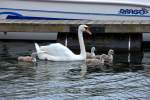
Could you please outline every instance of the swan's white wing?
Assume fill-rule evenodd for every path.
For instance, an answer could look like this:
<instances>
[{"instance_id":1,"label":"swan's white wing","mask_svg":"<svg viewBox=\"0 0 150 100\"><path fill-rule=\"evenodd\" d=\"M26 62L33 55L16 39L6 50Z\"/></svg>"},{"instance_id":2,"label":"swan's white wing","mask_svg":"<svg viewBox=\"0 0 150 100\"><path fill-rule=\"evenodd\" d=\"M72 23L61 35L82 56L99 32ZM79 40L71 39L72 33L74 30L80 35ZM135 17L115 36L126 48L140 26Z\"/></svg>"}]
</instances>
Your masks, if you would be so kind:
<instances>
[{"instance_id":1,"label":"swan's white wing","mask_svg":"<svg viewBox=\"0 0 150 100\"><path fill-rule=\"evenodd\" d=\"M59 56L64 57L62 56L67 57L69 57L75 55L72 51L65 46L59 43L53 43L55 44L51 44L46 46L40 46L40 49L43 51L47 52L49 55L54 56Z\"/></svg>"}]
</instances>

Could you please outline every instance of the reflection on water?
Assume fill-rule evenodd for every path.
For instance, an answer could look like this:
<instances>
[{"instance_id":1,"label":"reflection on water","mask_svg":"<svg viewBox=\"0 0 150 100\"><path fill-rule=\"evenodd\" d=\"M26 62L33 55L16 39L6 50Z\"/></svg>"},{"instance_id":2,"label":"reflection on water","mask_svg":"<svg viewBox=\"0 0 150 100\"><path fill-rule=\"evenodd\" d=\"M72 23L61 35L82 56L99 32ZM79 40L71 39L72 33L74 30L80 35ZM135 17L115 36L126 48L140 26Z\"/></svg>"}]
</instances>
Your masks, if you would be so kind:
<instances>
[{"instance_id":1,"label":"reflection on water","mask_svg":"<svg viewBox=\"0 0 150 100\"><path fill-rule=\"evenodd\" d=\"M56 100L66 100L70 99L74 100L78 99L85 100L127 100L131 99L132 100L148 100L150 97L150 62L149 60L150 56L150 52L144 52L144 57L141 65L136 65L124 63L124 64L116 62L113 67L102 66L90 67L86 66L84 62L57 62L43 61L39 61L35 64L22 62L18 62L16 59L17 56L22 55L29 55L34 49L33 43L22 43L24 42L18 43L11 43L1 42L0 45L0 99L10 100L14 99L49 100L49 99ZM117 53L117 59L122 59L123 58L120 54L119 58Z\"/></svg>"}]
</instances>

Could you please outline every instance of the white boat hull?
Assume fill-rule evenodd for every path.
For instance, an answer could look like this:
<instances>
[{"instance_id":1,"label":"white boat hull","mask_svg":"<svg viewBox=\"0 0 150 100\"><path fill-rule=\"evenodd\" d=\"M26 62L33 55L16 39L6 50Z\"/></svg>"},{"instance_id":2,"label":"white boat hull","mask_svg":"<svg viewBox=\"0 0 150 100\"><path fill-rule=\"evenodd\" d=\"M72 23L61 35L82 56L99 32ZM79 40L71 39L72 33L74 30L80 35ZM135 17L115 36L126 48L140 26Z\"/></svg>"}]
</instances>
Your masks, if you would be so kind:
<instances>
[{"instance_id":1,"label":"white boat hull","mask_svg":"<svg viewBox=\"0 0 150 100\"><path fill-rule=\"evenodd\" d=\"M26 19L49 19L47 20L56 19L62 20L67 19L80 19L99 20L149 20L150 18L150 6L146 5L145 6L143 5L120 3L89 3L83 2L85 3L75 2L60 2L60 0L56 2L56 0L54 3L54 0L50 1L41 1L35 0L37 1L32 0L28 1L24 0L1 0L0 7L0 17L1 19L5 18L10 19L15 19L19 18ZM66 0L61 0L64 1L68 1ZM67 0L70 1L72 0Z\"/></svg>"}]
</instances>

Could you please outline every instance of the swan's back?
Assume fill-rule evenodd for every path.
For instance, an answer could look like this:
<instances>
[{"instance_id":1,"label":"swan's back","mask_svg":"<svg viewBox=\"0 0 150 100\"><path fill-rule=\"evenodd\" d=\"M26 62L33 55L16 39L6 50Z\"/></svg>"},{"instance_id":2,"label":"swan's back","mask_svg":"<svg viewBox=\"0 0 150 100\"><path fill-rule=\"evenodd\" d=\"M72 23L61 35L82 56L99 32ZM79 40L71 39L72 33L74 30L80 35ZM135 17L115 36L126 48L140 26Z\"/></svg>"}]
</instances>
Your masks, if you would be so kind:
<instances>
[{"instance_id":1,"label":"swan's back","mask_svg":"<svg viewBox=\"0 0 150 100\"><path fill-rule=\"evenodd\" d=\"M68 57L76 55L69 49L65 46L59 43L52 43L54 44L50 44L46 46L40 46L40 48L41 50L46 52L50 55L55 56L61 56L61 57L65 56L66 57L67 56Z\"/></svg>"}]
</instances>

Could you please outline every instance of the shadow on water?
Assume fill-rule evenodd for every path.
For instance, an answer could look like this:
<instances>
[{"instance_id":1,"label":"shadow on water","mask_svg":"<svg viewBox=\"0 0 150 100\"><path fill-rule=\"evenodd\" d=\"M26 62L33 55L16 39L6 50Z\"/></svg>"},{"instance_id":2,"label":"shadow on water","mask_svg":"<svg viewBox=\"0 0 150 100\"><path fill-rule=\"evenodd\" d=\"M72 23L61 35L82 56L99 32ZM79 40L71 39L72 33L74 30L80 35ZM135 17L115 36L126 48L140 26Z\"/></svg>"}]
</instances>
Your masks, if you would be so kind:
<instances>
[{"instance_id":1,"label":"shadow on water","mask_svg":"<svg viewBox=\"0 0 150 100\"><path fill-rule=\"evenodd\" d=\"M21 55L29 55L34 49L33 43L28 43L24 42L18 43L13 43L2 42L0 45L0 99L9 99L7 100L16 99L29 99L36 100L41 99L45 100L50 99L59 100L74 99L80 99L84 100L91 99L118 100L139 99L146 100L149 98L150 78L149 80L150 73L150 69L145 70L144 66L149 66L150 62L148 63L150 56L149 52L144 55L144 65L142 62L142 57L143 57L142 53L136 54L131 58L130 65L128 62L128 54L126 53L121 54L115 51L114 62L113 66L86 66L85 62L58 62L42 61L38 60L36 64L22 62L18 62L16 58Z\"/></svg>"},{"instance_id":2,"label":"shadow on water","mask_svg":"<svg viewBox=\"0 0 150 100\"><path fill-rule=\"evenodd\" d=\"M143 52L130 52L118 53L116 52L114 56L114 66L113 66L115 71L121 72L122 71L133 71L140 70L144 68L142 64L143 56Z\"/></svg>"}]
</instances>

